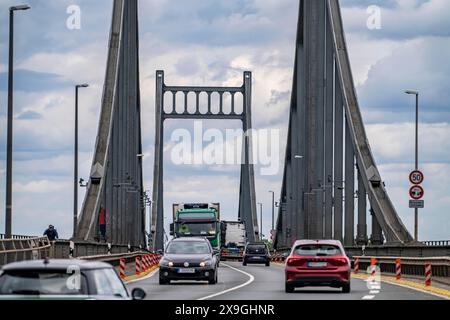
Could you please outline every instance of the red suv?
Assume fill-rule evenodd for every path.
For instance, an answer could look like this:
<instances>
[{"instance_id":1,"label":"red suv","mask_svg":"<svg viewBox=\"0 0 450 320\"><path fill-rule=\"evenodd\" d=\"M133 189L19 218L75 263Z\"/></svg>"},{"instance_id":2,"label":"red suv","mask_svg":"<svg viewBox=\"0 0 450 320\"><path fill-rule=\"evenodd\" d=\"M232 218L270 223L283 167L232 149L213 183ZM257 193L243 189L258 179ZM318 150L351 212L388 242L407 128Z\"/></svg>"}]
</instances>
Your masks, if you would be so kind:
<instances>
[{"instance_id":1,"label":"red suv","mask_svg":"<svg viewBox=\"0 0 450 320\"><path fill-rule=\"evenodd\" d=\"M342 288L343 293L350 293L350 284L351 264L340 241L332 240L300 240L295 242L289 256L286 260L285 269L286 280L285 285L285 289L287 293L293 293L296 287L315 286L327 286L337 288Z\"/></svg>"}]
</instances>

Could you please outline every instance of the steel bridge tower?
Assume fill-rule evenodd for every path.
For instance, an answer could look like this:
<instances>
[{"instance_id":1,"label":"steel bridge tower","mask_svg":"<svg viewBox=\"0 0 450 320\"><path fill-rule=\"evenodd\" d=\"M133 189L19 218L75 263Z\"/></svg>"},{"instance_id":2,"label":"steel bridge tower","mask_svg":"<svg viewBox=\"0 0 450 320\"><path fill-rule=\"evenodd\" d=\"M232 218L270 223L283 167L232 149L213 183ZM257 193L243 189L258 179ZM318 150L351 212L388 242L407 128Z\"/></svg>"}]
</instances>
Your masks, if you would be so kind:
<instances>
[{"instance_id":1,"label":"steel bridge tower","mask_svg":"<svg viewBox=\"0 0 450 320\"><path fill-rule=\"evenodd\" d=\"M139 70L138 11L137 0L114 0L106 73L101 108L97 139L91 173L77 229L76 240L100 240L99 223L99 212L104 210L106 214L106 238L108 242L116 244L129 244L135 246L145 246L145 206L143 202L144 194L142 177L141 110L140 101Z\"/></svg>"},{"instance_id":2,"label":"steel bridge tower","mask_svg":"<svg viewBox=\"0 0 450 320\"><path fill-rule=\"evenodd\" d=\"M240 181L239 206L239 217L245 224L248 241L254 241L260 238L257 219L255 189L254 168L252 158L252 142L251 135L245 133L251 132L252 126L251 116L252 78L251 72L244 72L242 87L204 87L182 86L167 86L164 81L164 71L157 71L156 76L155 133L155 151L153 197L151 228L154 250L163 249L164 226L163 177L163 168L164 160L163 156L164 128L164 121L171 119L194 119L217 120L241 120L243 132L241 172ZM231 94L231 111L227 113L224 109L224 94ZM183 93L183 100L182 111L176 104L176 93ZM171 111L166 111L164 99L167 94L172 102ZM212 107L212 95L219 95L219 109ZM235 97L242 94L243 100L243 106L238 106ZM206 95L206 112L201 110L203 102L200 95ZM192 102L189 97L190 92L196 95Z\"/></svg>"},{"instance_id":3,"label":"steel bridge tower","mask_svg":"<svg viewBox=\"0 0 450 320\"><path fill-rule=\"evenodd\" d=\"M359 107L350 65L338 0L300 0L299 7L294 74L290 110L289 128L280 205L276 229L275 244L277 248L289 248L296 239L335 239L342 240L346 246L366 244L369 240L367 236L367 198L370 205L370 212L372 216L372 234L370 240L372 244L383 244L384 236L389 243L401 244L411 242L412 238L400 219L387 193L377 167L368 141ZM357 198L357 219L355 236L355 198Z\"/></svg>"}]
</instances>

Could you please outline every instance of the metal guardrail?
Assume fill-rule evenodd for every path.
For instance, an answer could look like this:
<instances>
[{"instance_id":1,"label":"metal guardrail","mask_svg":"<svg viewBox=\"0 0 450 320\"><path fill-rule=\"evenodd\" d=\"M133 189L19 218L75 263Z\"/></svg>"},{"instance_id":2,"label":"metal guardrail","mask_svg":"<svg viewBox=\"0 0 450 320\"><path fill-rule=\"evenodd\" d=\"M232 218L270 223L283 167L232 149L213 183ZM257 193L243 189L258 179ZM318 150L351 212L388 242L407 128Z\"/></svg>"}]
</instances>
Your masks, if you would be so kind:
<instances>
[{"instance_id":1,"label":"metal guardrail","mask_svg":"<svg viewBox=\"0 0 450 320\"><path fill-rule=\"evenodd\" d=\"M11 239L17 240L24 239L28 239L37 238L40 236L34 236L18 235L12 235L12 238ZM5 234L0 234L0 240L2 240L6 239L6 238Z\"/></svg>"},{"instance_id":2,"label":"metal guardrail","mask_svg":"<svg viewBox=\"0 0 450 320\"><path fill-rule=\"evenodd\" d=\"M49 256L50 250L52 245L47 236L43 237L30 238L18 239L4 239L0 240L0 265L4 265L13 262L26 260L41 259Z\"/></svg>"},{"instance_id":3,"label":"metal guardrail","mask_svg":"<svg viewBox=\"0 0 450 320\"><path fill-rule=\"evenodd\" d=\"M423 244L427 246L450 246L450 240L435 240L431 241L422 241Z\"/></svg>"}]
</instances>

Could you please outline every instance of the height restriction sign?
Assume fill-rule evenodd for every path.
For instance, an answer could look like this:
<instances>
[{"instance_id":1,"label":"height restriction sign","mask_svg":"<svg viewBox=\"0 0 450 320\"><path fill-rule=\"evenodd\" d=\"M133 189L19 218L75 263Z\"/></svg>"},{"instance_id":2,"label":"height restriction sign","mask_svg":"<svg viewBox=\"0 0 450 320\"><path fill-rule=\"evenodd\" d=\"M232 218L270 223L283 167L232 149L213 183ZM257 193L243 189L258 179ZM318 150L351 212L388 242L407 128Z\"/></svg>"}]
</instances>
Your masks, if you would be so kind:
<instances>
[{"instance_id":1,"label":"height restriction sign","mask_svg":"<svg viewBox=\"0 0 450 320\"><path fill-rule=\"evenodd\" d=\"M409 179L412 184L417 185L422 184L422 183L424 180L424 176L422 172L417 170L410 173Z\"/></svg>"},{"instance_id":2,"label":"height restriction sign","mask_svg":"<svg viewBox=\"0 0 450 320\"><path fill-rule=\"evenodd\" d=\"M420 186L412 186L409 191L410 197L415 200L419 200L423 198L424 194L424 189Z\"/></svg>"}]
</instances>

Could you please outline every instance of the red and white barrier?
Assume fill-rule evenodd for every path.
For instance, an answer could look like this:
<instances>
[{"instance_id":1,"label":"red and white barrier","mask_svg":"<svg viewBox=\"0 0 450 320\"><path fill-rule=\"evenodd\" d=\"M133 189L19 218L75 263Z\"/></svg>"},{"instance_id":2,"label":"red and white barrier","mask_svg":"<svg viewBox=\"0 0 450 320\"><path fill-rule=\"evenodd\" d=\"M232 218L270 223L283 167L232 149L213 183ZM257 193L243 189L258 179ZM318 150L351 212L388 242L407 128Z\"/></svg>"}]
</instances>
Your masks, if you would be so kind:
<instances>
[{"instance_id":1,"label":"red and white barrier","mask_svg":"<svg viewBox=\"0 0 450 320\"><path fill-rule=\"evenodd\" d=\"M354 260L354 273L357 274L359 273L359 258L356 257Z\"/></svg>"},{"instance_id":2,"label":"red and white barrier","mask_svg":"<svg viewBox=\"0 0 450 320\"><path fill-rule=\"evenodd\" d=\"M135 260L135 271L136 275L138 275L142 272L141 269L142 271L141 259L140 257L136 257Z\"/></svg>"},{"instance_id":3,"label":"red and white barrier","mask_svg":"<svg viewBox=\"0 0 450 320\"><path fill-rule=\"evenodd\" d=\"M396 272L396 279L399 280L401 279L401 259L399 258L397 258L396 261L395 274Z\"/></svg>"},{"instance_id":4,"label":"red and white barrier","mask_svg":"<svg viewBox=\"0 0 450 320\"><path fill-rule=\"evenodd\" d=\"M154 254L151 254L150 257L150 263L152 267L156 265L155 258Z\"/></svg>"},{"instance_id":5,"label":"red and white barrier","mask_svg":"<svg viewBox=\"0 0 450 320\"><path fill-rule=\"evenodd\" d=\"M427 286L431 286L432 270L432 265L430 263L426 263L428 264L425 264L425 285Z\"/></svg>"},{"instance_id":6,"label":"red and white barrier","mask_svg":"<svg viewBox=\"0 0 450 320\"><path fill-rule=\"evenodd\" d=\"M126 277L125 270L126 266L126 262L124 258L120 259L119 270L119 274L121 279L124 279Z\"/></svg>"},{"instance_id":7,"label":"red and white barrier","mask_svg":"<svg viewBox=\"0 0 450 320\"><path fill-rule=\"evenodd\" d=\"M148 255L144 255L143 258L144 266L144 270L142 271L148 271L149 268Z\"/></svg>"}]
</instances>

